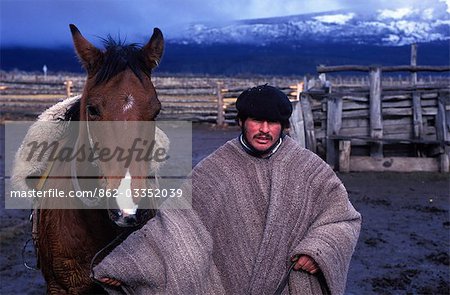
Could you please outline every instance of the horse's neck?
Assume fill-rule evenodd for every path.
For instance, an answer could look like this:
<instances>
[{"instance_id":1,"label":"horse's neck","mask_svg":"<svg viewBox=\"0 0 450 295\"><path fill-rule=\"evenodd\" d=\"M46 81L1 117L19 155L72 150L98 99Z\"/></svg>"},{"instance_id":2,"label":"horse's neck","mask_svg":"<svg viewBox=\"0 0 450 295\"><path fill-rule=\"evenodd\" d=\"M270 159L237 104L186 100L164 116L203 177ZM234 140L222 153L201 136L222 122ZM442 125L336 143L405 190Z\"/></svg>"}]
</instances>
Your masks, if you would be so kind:
<instances>
[{"instance_id":1,"label":"horse's neck","mask_svg":"<svg viewBox=\"0 0 450 295\"><path fill-rule=\"evenodd\" d=\"M59 141L60 148L56 153L56 158L53 162L49 162L47 166L48 174L44 180L45 185L42 188L43 191L48 193L53 192L54 194L61 193L68 197L61 198L59 197L52 199L45 200L42 205L54 206L62 208L79 208L83 207L79 198L73 197L77 192L79 193L93 189L99 186L99 178L92 177L91 179L88 177L96 175L88 169L93 166L88 161L77 161L76 158L78 154L78 148L73 138L67 137ZM71 150L71 154L62 156L64 148ZM79 176L83 176L79 179L77 177Z\"/></svg>"},{"instance_id":2,"label":"horse's neck","mask_svg":"<svg viewBox=\"0 0 450 295\"><path fill-rule=\"evenodd\" d=\"M106 209L82 209L84 206L78 198L74 197L68 197L64 198L46 198L41 201L41 209L56 209L65 208L65 210L53 210L52 216L54 216L56 220L60 220L60 222L67 223L69 227L76 225L79 228L89 228L89 232L95 233L98 237L93 236L93 238L100 238L108 241L116 235L115 227L108 217L108 213ZM49 177L46 182L43 189L48 191L53 190L53 192L59 191L63 192L67 197L70 192L76 192L71 179L70 163L59 161L55 163L53 170L52 175L57 176L64 176L61 178ZM92 179L92 181L98 183L98 179ZM87 187L84 191L88 191Z\"/></svg>"}]
</instances>

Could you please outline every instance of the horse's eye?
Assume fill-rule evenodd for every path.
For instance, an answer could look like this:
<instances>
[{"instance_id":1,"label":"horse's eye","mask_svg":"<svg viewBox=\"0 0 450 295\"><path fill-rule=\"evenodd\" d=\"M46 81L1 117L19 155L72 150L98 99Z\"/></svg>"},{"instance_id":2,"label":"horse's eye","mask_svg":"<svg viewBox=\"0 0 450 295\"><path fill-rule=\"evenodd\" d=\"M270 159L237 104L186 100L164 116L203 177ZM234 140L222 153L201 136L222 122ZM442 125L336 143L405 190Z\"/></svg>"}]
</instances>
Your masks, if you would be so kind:
<instances>
[{"instance_id":1,"label":"horse's eye","mask_svg":"<svg viewBox=\"0 0 450 295\"><path fill-rule=\"evenodd\" d=\"M94 117L98 117L100 116L100 112L98 108L98 107L92 105L88 105L87 107L87 111L90 116Z\"/></svg>"}]
</instances>

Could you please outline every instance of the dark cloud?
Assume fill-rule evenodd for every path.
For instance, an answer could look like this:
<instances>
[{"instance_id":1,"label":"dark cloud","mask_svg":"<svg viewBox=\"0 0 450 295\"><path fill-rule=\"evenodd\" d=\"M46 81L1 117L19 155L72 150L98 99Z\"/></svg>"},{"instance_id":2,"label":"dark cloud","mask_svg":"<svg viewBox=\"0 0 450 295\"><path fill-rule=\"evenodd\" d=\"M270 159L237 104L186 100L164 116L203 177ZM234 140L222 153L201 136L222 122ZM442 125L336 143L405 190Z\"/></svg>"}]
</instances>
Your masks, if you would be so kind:
<instances>
[{"instance_id":1,"label":"dark cloud","mask_svg":"<svg viewBox=\"0 0 450 295\"><path fill-rule=\"evenodd\" d=\"M193 22L227 21L233 19L247 19L334 10L344 8L357 8L368 11L386 8L392 9L396 7L416 5L420 7L438 4L445 9L449 0L431 0L427 1L411 0L368 0L364 1L354 0L307 0L303 1L295 0L281 0L277 1L269 0L156 0L0 0L0 41L2 45L19 45L42 46L71 45L71 39L68 24L73 23L77 25L83 34L95 44L99 43L97 36L103 37L110 33L113 37L118 35L130 42L136 42L145 43L150 36L153 27L160 27L168 39L179 34L186 25Z\"/></svg>"},{"instance_id":2,"label":"dark cloud","mask_svg":"<svg viewBox=\"0 0 450 295\"><path fill-rule=\"evenodd\" d=\"M134 42L144 42L151 34L153 27L160 27L169 37L179 31L180 27L190 22L222 19L232 19L228 13L220 11L219 1L202 1L198 0L190 1L159 0L155 1L137 0L99 0L89 1L45 0L23 1L1 0L0 7L1 24L0 29L0 41L3 45L10 44L50 46L70 44L71 39L68 27L69 23L75 23L86 37L99 36L104 36L109 33L114 36L119 34Z\"/></svg>"}]
</instances>

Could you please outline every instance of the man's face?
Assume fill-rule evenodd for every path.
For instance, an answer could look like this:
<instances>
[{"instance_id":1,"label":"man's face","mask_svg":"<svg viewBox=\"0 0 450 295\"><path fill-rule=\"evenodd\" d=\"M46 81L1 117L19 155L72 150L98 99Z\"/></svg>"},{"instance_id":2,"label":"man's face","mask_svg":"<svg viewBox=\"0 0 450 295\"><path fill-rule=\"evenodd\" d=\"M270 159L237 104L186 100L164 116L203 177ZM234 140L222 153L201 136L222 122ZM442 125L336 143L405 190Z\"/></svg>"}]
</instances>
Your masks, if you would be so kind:
<instances>
[{"instance_id":1,"label":"man's face","mask_svg":"<svg viewBox=\"0 0 450 295\"><path fill-rule=\"evenodd\" d=\"M273 122L258 120L251 118L247 118L244 123L244 135L248 143L255 149L261 152L265 151L268 149L280 138L282 130L281 122ZM242 121L240 121L240 125L242 126Z\"/></svg>"}]
</instances>

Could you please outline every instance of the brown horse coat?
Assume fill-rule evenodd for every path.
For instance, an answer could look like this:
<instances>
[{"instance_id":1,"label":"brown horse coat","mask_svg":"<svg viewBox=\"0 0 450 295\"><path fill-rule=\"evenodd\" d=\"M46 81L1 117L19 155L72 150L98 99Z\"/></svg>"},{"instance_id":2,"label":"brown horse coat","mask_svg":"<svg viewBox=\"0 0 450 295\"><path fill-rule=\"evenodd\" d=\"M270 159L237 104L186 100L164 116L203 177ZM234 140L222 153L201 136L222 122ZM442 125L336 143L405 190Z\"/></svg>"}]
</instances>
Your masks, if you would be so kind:
<instances>
[{"instance_id":1,"label":"brown horse coat","mask_svg":"<svg viewBox=\"0 0 450 295\"><path fill-rule=\"evenodd\" d=\"M34 153L35 157L30 160L26 160L32 149L26 144L33 141L37 141L41 142L45 141L52 142L61 139L64 135L66 131L65 129L66 125L62 124L45 124L44 126L53 128L43 129L41 122L58 122L66 120L65 115L81 98L81 96L76 96L66 99L54 105L41 114L38 119L38 123L32 125L28 131L21 146L16 154L11 179L12 187L16 190L26 191L32 189L27 182L27 177L31 175L42 175L48 164L47 160L50 154L50 148L38 162L37 158L40 153ZM158 127L156 130L156 142L155 149L160 148L169 149L169 138ZM159 170L160 166L163 162L152 161L150 167L149 175L154 175Z\"/></svg>"},{"instance_id":2,"label":"brown horse coat","mask_svg":"<svg viewBox=\"0 0 450 295\"><path fill-rule=\"evenodd\" d=\"M37 236L33 236L38 247L38 260L44 276L48 280L47 293L61 294L66 291L55 285L56 280L48 281L49 274L61 282L71 286L69 291L74 294L98 292L94 288L100 289L89 277L89 265L94 254L102 247L111 241L119 233L119 228L110 221L105 210L47 210L40 210L38 215L34 211L33 222L33 235L37 232ZM33 153L34 157L28 160L31 147L26 144L33 141L44 142L50 142L57 141L64 137L67 131L66 114L73 108L77 106L81 96L76 96L65 100L55 105L40 115L39 120L30 127L16 155L11 178L12 189L18 191L27 191L35 189L32 182L26 181L29 176L43 175L49 164L50 148L42 159L38 159L40 153ZM155 147L168 150L169 144L168 138L160 129L156 127ZM158 175L158 170L163 162L149 161L149 175ZM99 245L94 245L89 239L93 233ZM78 215L83 219L74 218L75 212L79 213L85 211ZM69 267L76 263L84 267ZM66 179L67 185L70 185L70 179ZM52 122L60 122L56 124L47 124ZM66 247L69 242L72 248ZM39 207L39 202L33 205ZM69 253L69 249L75 249Z\"/></svg>"},{"instance_id":3,"label":"brown horse coat","mask_svg":"<svg viewBox=\"0 0 450 295\"><path fill-rule=\"evenodd\" d=\"M127 290L137 294L273 294L278 283L286 272L290 258L296 254L305 254L314 258L324 275L328 287L332 294L344 294L348 266L360 232L361 217L349 201L345 188L329 166L313 153L300 147L291 139L286 137L279 150L269 159L262 159L249 156L242 148L237 139L230 141L200 163L192 172L192 210L177 210L163 209L140 230L132 234L95 268L96 278L109 277L122 281ZM300 294L321 294L321 288L317 276L298 271L291 274L285 293ZM108 289L112 294L119 291Z\"/></svg>"}]
</instances>

